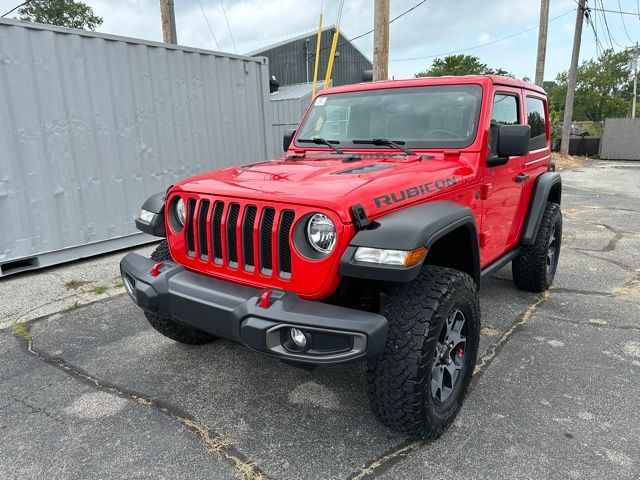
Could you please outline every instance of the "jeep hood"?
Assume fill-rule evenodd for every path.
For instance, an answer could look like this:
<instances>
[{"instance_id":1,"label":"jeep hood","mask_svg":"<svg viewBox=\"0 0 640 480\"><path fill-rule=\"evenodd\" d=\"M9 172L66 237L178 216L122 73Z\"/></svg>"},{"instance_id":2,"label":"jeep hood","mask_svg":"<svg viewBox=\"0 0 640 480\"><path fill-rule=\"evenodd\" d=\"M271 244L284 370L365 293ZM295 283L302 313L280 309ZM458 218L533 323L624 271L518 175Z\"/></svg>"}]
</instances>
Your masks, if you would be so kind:
<instances>
[{"instance_id":1,"label":"jeep hood","mask_svg":"<svg viewBox=\"0 0 640 480\"><path fill-rule=\"evenodd\" d=\"M340 156L309 156L298 159L281 159L236 166L201 174L187 179L176 185L173 189L189 192L321 207L337 212L346 223L351 221L349 210L352 205L358 203L364 207L370 217L374 218L404 202L410 203L443 193L466 181L476 173L462 157L452 161L438 155L425 159L416 156L382 155L378 156L369 154L358 160L344 162Z\"/></svg>"}]
</instances>

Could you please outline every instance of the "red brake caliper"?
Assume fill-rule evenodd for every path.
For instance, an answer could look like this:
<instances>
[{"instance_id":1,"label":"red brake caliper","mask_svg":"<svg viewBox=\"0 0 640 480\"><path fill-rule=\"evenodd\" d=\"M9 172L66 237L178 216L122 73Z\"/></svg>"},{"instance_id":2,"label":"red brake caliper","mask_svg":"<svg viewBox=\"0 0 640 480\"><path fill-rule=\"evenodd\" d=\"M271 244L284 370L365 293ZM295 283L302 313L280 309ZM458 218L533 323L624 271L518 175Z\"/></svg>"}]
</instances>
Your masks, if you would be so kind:
<instances>
[{"instance_id":1,"label":"red brake caliper","mask_svg":"<svg viewBox=\"0 0 640 480\"><path fill-rule=\"evenodd\" d=\"M458 351L457 355L459 359L462 359L464 352L464 348L459 348Z\"/></svg>"}]
</instances>

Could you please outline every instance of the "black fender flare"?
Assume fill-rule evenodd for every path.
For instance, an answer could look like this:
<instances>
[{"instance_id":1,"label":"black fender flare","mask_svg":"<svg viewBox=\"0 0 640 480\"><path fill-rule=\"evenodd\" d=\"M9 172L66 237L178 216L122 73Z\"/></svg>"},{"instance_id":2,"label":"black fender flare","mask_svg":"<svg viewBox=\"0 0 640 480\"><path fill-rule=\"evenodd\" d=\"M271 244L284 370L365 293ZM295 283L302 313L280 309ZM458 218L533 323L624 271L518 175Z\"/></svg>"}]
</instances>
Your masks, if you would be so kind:
<instances>
[{"instance_id":1,"label":"black fender flare","mask_svg":"<svg viewBox=\"0 0 640 480\"><path fill-rule=\"evenodd\" d=\"M144 202L141 209L154 213L154 215L150 222L143 220L140 218L136 218L135 223L137 229L152 236L161 237L166 237L166 233L164 217L164 208L166 196L166 192L161 192L153 195Z\"/></svg>"},{"instance_id":2,"label":"black fender flare","mask_svg":"<svg viewBox=\"0 0 640 480\"><path fill-rule=\"evenodd\" d=\"M551 200L559 204L561 200L562 183L560 174L556 172L546 172L538 176L534 185L530 200L527 214L521 235L520 242L523 245L530 245L534 243L540 226L547 201L549 201L553 190L554 194Z\"/></svg>"},{"instance_id":3,"label":"black fender flare","mask_svg":"<svg viewBox=\"0 0 640 480\"><path fill-rule=\"evenodd\" d=\"M413 280L418 274L424 261L410 268L361 262L356 262L354 258L356 250L359 246L385 249L410 250L423 246L429 249L435 242L449 233L461 227L467 230L471 240L471 252L474 268L473 277L478 285L480 278L480 262L477 229L472 209L451 201L445 200L436 200L412 206L375 219L368 228L360 231L356 234L345 251L340 262L340 272L342 276L396 282L407 282Z\"/></svg>"}]
</instances>

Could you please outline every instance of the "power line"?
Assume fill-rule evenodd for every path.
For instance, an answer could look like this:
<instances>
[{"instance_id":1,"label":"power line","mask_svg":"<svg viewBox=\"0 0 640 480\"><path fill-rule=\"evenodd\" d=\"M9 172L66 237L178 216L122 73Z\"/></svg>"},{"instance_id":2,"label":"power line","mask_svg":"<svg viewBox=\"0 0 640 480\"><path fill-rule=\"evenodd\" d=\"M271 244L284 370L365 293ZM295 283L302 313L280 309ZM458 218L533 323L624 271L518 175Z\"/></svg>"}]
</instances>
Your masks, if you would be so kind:
<instances>
[{"instance_id":1,"label":"power line","mask_svg":"<svg viewBox=\"0 0 640 480\"><path fill-rule=\"evenodd\" d=\"M609 28L603 2L604 1L600 0L600 9L595 9L602 12L602 15L607 33L610 39L612 48L613 48L613 43L615 43L618 47L622 48L622 45L620 45L612 34ZM598 5L598 0L596 0L596 5ZM618 13L620 12L615 12Z\"/></svg>"},{"instance_id":2,"label":"power line","mask_svg":"<svg viewBox=\"0 0 640 480\"><path fill-rule=\"evenodd\" d=\"M600 8L596 8L592 7L589 9L601 12L613 13L617 13L622 15L626 15L639 16L639 12L631 12L619 10L605 9L603 4Z\"/></svg>"},{"instance_id":3,"label":"power line","mask_svg":"<svg viewBox=\"0 0 640 480\"><path fill-rule=\"evenodd\" d=\"M337 17L336 24L338 28L339 28L343 11L344 4L344 0L341 0L339 7L338 15Z\"/></svg>"},{"instance_id":4,"label":"power line","mask_svg":"<svg viewBox=\"0 0 640 480\"><path fill-rule=\"evenodd\" d=\"M202 5L201 0L197 0L200 8L201 10L210 32L218 50L220 50L220 47L214 32L204 9Z\"/></svg>"},{"instance_id":5,"label":"power line","mask_svg":"<svg viewBox=\"0 0 640 480\"><path fill-rule=\"evenodd\" d=\"M593 32L596 44L595 43L597 57L600 57L604 49L600 40L597 33L597 29L595 23L595 15L593 18L590 14L589 9L586 9L585 13L585 17Z\"/></svg>"},{"instance_id":6,"label":"power line","mask_svg":"<svg viewBox=\"0 0 640 480\"><path fill-rule=\"evenodd\" d=\"M630 43L633 43L633 41L629 35L624 19L624 14L623 16L621 12L620 15L623 27L626 35ZM618 0L619 9L622 10L621 3L620 5L620 0Z\"/></svg>"},{"instance_id":7,"label":"power line","mask_svg":"<svg viewBox=\"0 0 640 480\"><path fill-rule=\"evenodd\" d=\"M600 29L602 33L602 38L604 38L604 43L605 43L604 47L614 49L613 41L610 34L606 29L606 26L603 18L601 18L599 22ZM594 18L598 19L599 17L603 15L602 12L598 12L597 10L593 10ZM608 40L608 46L606 44Z\"/></svg>"},{"instance_id":8,"label":"power line","mask_svg":"<svg viewBox=\"0 0 640 480\"><path fill-rule=\"evenodd\" d=\"M590 25L593 32L596 44L595 43L597 57L600 57L606 48L603 45L598 34L597 29L597 14L592 15L591 9L587 7L585 10L585 18L588 24Z\"/></svg>"},{"instance_id":9,"label":"power line","mask_svg":"<svg viewBox=\"0 0 640 480\"><path fill-rule=\"evenodd\" d=\"M435 58L468 51L491 45L504 41L535 29L539 28L539 24L535 26L526 29L505 37L481 44L466 48L439 54L425 56L388 60L391 62L397 62L419 60ZM575 11L577 9L573 9L550 19L549 22L559 19Z\"/></svg>"},{"instance_id":10,"label":"power line","mask_svg":"<svg viewBox=\"0 0 640 480\"><path fill-rule=\"evenodd\" d=\"M236 54L238 53L234 39L229 22L224 4L223 0L220 0L220 4L221 4L224 16L230 36L234 49L234 50Z\"/></svg>"},{"instance_id":11,"label":"power line","mask_svg":"<svg viewBox=\"0 0 640 480\"><path fill-rule=\"evenodd\" d=\"M426 3L427 0L422 0L410 8L390 20L389 23L390 24L409 13L421 5L425 3ZM355 37L352 37L349 41L349 42L353 42L355 40L359 39L372 33L373 33L373 29Z\"/></svg>"},{"instance_id":12,"label":"power line","mask_svg":"<svg viewBox=\"0 0 640 480\"><path fill-rule=\"evenodd\" d=\"M1 17L5 17L14 11L27 4L31 2L33 0L28 0L16 6L1 16Z\"/></svg>"}]
</instances>

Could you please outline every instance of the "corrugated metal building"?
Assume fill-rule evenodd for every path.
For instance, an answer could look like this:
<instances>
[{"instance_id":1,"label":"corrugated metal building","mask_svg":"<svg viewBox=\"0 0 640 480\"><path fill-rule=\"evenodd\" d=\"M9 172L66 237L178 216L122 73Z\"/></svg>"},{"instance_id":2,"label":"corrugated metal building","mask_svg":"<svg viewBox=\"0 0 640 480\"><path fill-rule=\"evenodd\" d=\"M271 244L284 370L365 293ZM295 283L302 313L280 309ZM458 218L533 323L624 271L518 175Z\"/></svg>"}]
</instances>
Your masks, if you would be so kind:
<instances>
[{"instance_id":1,"label":"corrugated metal building","mask_svg":"<svg viewBox=\"0 0 640 480\"><path fill-rule=\"evenodd\" d=\"M311 30L291 38L286 39L274 44L257 48L246 54L252 56L263 56L269 59L270 75L275 77L281 86L311 82L313 78L317 35L317 30ZM371 80L372 62L340 32L332 74L333 85L337 86L362 82ZM331 25L324 28L321 35L320 52L319 79L324 79L327 68L335 26Z\"/></svg>"},{"instance_id":2,"label":"corrugated metal building","mask_svg":"<svg viewBox=\"0 0 640 480\"><path fill-rule=\"evenodd\" d=\"M19 21L0 19L0 232L0 275L106 252L153 240L136 230L134 220L144 199L188 175L237 163L261 160L268 156L271 119L267 64L264 58L245 57Z\"/></svg>"},{"instance_id":3,"label":"corrugated metal building","mask_svg":"<svg viewBox=\"0 0 640 480\"><path fill-rule=\"evenodd\" d=\"M296 128L311 101L313 81L308 83L298 84L280 87L278 91L271 94L271 108L272 118L271 129L269 138L270 142L270 148L269 153L271 158L281 157L283 153L283 138L285 131ZM323 82L317 82L317 91L321 90Z\"/></svg>"}]
</instances>

